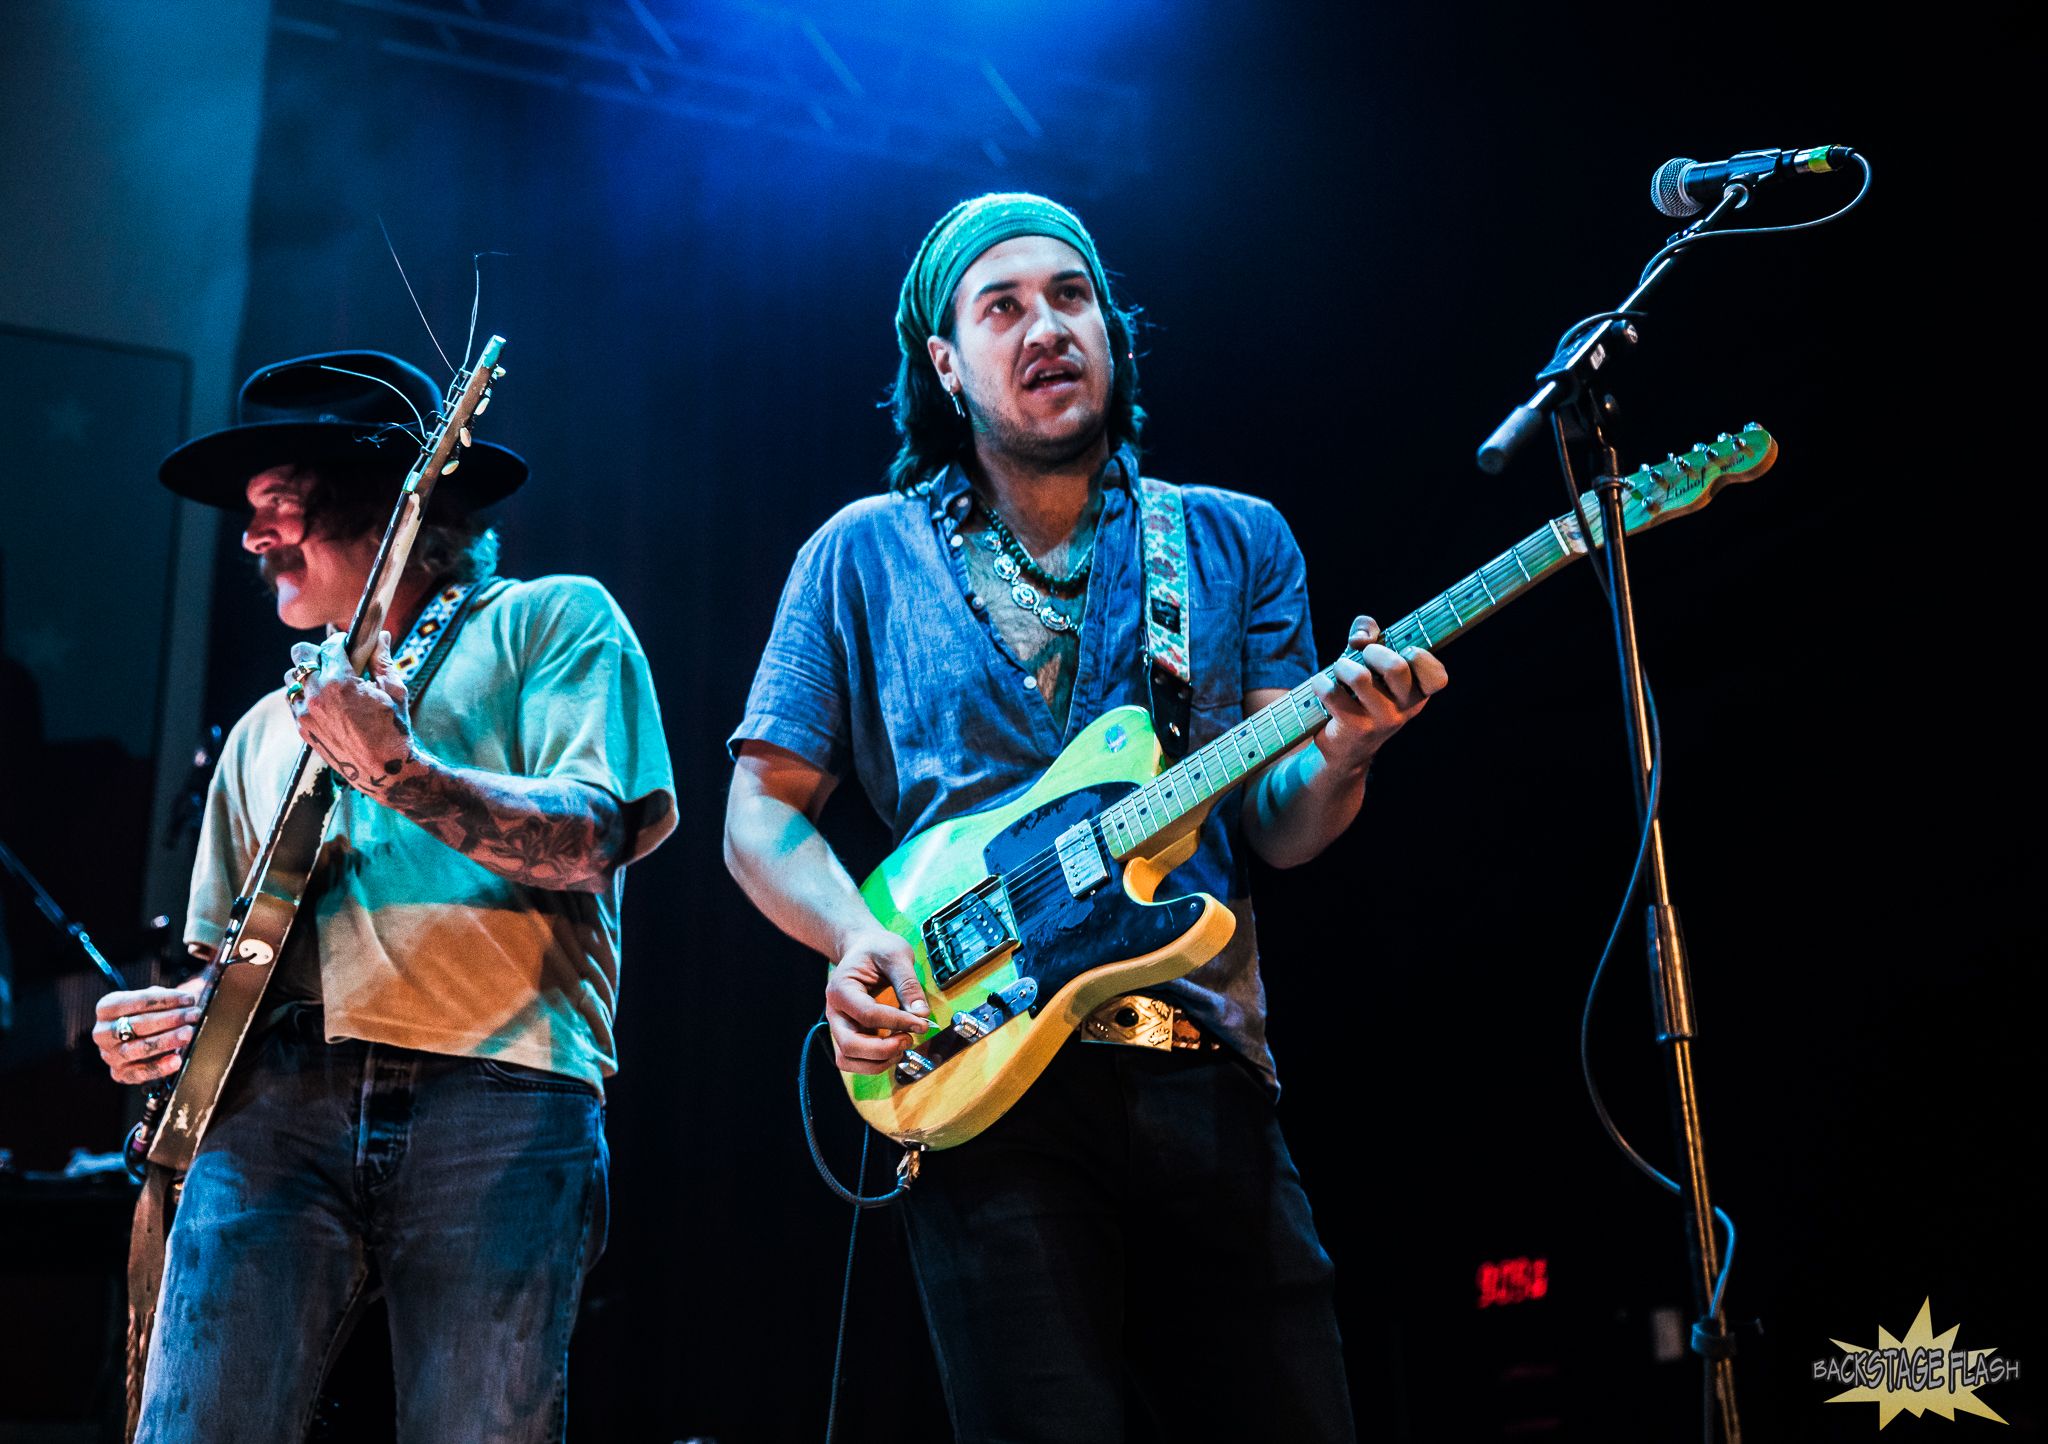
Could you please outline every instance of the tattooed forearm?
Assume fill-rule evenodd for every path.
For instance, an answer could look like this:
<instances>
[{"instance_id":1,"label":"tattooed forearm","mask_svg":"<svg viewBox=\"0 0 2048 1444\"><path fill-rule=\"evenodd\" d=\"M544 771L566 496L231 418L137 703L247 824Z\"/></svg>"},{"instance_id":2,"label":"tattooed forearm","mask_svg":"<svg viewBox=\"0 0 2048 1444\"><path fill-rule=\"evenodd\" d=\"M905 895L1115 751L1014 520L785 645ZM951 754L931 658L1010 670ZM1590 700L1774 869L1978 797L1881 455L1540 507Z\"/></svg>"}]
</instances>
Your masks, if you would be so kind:
<instances>
[{"instance_id":1,"label":"tattooed forearm","mask_svg":"<svg viewBox=\"0 0 2048 1444\"><path fill-rule=\"evenodd\" d=\"M627 843L624 809L608 792L587 783L515 776L447 765L416 750L400 771L375 789L375 796L444 843L500 875L537 889L600 891L623 858Z\"/></svg>"},{"instance_id":2,"label":"tattooed forearm","mask_svg":"<svg viewBox=\"0 0 2048 1444\"><path fill-rule=\"evenodd\" d=\"M380 646L371 680L354 678L337 649L336 677L307 679L303 696L291 703L302 735L348 784L391 807L449 846L501 876L537 888L598 892L624 860L632 825L618 800L596 785L505 774L447 764L423 751L411 730L407 692L392 671L388 653Z\"/></svg>"}]
</instances>

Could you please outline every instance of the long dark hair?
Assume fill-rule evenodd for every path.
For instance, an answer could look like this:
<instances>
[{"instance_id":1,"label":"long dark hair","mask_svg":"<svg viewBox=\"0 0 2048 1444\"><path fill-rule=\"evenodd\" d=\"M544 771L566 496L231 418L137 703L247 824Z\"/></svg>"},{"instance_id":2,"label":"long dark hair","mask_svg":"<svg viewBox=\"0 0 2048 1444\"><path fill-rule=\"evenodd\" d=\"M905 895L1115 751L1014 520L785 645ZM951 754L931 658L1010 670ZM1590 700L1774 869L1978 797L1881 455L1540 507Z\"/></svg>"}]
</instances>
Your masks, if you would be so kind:
<instances>
[{"instance_id":1,"label":"long dark hair","mask_svg":"<svg viewBox=\"0 0 2048 1444\"><path fill-rule=\"evenodd\" d=\"M972 423L958 414L927 355L903 356L887 401L901 443L888 471L889 488L907 492L972 452ZM1138 401L1139 387L1135 350L1139 310L1120 308L1106 295L1102 305L1114 371L1104 426L1112 455L1125 446L1138 453L1145 413ZM952 341L956 323L950 303L941 319L940 335Z\"/></svg>"},{"instance_id":2,"label":"long dark hair","mask_svg":"<svg viewBox=\"0 0 2048 1444\"><path fill-rule=\"evenodd\" d=\"M319 460L302 469L315 477L304 504L307 531L347 542L363 536L381 535L396 504L407 469L380 458ZM494 571L500 547L497 533L463 509L458 498L445 488L436 488L423 519L410 562L437 579L472 582Z\"/></svg>"}]
</instances>

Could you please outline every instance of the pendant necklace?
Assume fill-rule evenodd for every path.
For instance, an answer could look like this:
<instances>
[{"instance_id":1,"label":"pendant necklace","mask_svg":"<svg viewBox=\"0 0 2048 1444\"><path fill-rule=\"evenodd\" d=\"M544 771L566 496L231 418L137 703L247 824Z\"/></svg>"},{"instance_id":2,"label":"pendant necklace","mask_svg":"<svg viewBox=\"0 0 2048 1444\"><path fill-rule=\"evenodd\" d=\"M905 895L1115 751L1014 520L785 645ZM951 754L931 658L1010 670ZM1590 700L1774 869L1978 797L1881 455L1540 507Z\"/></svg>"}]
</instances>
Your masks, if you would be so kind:
<instances>
[{"instance_id":1,"label":"pendant necklace","mask_svg":"<svg viewBox=\"0 0 2048 1444\"><path fill-rule=\"evenodd\" d=\"M1054 588L1085 584L1092 566L1093 538L1086 555L1066 576L1055 578L1038 565L992 508L981 507L987 526L973 538L993 559L993 570L1008 586L1012 604L1034 616L1047 630L1057 634L1077 631L1077 624L1055 606L1049 592ZM1036 577L1045 586L1047 595L1042 596L1025 577Z\"/></svg>"}]
</instances>

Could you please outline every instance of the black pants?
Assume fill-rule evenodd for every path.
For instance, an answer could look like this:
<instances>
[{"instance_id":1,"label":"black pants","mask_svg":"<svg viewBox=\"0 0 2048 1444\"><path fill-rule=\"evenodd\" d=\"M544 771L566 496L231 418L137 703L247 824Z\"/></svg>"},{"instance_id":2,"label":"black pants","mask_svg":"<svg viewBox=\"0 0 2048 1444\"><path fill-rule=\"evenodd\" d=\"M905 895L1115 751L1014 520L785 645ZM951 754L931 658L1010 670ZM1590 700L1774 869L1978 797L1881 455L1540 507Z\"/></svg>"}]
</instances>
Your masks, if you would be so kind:
<instances>
[{"instance_id":1,"label":"black pants","mask_svg":"<svg viewBox=\"0 0 2048 1444\"><path fill-rule=\"evenodd\" d=\"M959 1443L1123 1444L1127 1406L1147 1417L1128 1420L1130 1437L1190 1441L1350 1441L1355 1435L1333 1303L1333 1274L1266 1092L1252 1071L1226 1051L1172 1053L1071 1041L1021 1101L992 1128L968 1144L927 1156L904 1213L915 1271Z\"/></svg>"}]
</instances>

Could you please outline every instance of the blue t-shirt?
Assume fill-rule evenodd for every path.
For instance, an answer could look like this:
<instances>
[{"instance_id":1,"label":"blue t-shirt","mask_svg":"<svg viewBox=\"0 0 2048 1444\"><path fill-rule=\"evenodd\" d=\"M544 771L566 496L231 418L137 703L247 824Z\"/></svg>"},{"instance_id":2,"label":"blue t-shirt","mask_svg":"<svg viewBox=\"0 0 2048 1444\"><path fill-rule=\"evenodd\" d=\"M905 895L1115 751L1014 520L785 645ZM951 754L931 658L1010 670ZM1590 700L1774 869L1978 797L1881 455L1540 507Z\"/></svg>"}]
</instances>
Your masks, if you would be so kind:
<instances>
[{"instance_id":1,"label":"blue t-shirt","mask_svg":"<svg viewBox=\"0 0 2048 1444\"><path fill-rule=\"evenodd\" d=\"M1064 731L970 585L956 528L970 511L970 484L958 466L913 492L866 497L841 510L806 543L795 560L731 750L748 740L771 742L840 779L851 768L898 843L944 819L997 806L1027 789L1089 722L1118 705L1146 705L1148 664L1141 606L1145 588L1129 453L1107 468L1070 707ZM1187 487L1184 496L1191 569L1192 751L1242 720L1246 692L1296 686L1315 669L1303 557L1283 518L1264 500L1215 488ZM1274 1080L1240 815L1242 788L1214 808L1194 855L1171 874L1159 896L1206 891L1226 901L1237 917L1237 930L1222 953L1162 991Z\"/></svg>"}]
</instances>

